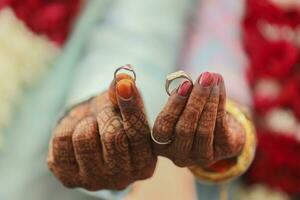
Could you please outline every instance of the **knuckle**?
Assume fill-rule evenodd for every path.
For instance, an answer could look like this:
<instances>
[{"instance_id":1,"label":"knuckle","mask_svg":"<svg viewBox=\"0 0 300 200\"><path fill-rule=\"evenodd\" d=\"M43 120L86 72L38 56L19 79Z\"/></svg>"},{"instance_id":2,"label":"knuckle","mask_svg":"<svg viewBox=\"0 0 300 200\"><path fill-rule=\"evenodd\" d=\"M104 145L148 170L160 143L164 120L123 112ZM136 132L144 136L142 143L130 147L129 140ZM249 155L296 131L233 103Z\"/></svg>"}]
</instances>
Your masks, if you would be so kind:
<instances>
[{"instance_id":1,"label":"knuckle","mask_svg":"<svg viewBox=\"0 0 300 200\"><path fill-rule=\"evenodd\" d=\"M195 127L191 123L185 122L180 121L176 126L176 134L177 134L184 137L186 136L187 137L193 135Z\"/></svg>"},{"instance_id":2,"label":"knuckle","mask_svg":"<svg viewBox=\"0 0 300 200\"><path fill-rule=\"evenodd\" d=\"M170 130L172 128L170 122L168 120L167 115L163 115L159 116L155 122L154 127L155 131L159 134L167 134Z\"/></svg>"},{"instance_id":3,"label":"knuckle","mask_svg":"<svg viewBox=\"0 0 300 200\"><path fill-rule=\"evenodd\" d=\"M72 140L75 142L79 141L83 139L89 139L93 138L93 137L97 132L97 124L96 120L92 117L88 117L83 119L77 124L77 125L72 136Z\"/></svg>"},{"instance_id":4,"label":"knuckle","mask_svg":"<svg viewBox=\"0 0 300 200\"><path fill-rule=\"evenodd\" d=\"M57 137L68 136L72 134L74 130L75 126L71 125L73 124L67 123L60 123L56 128L54 132L54 137Z\"/></svg>"},{"instance_id":5,"label":"knuckle","mask_svg":"<svg viewBox=\"0 0 300 200\"><path fill-rule=\"evenodd\" d=\"M57 137L53 138L53 154L54 160L58 160L56 159L62 160L60 159L64 160L66 159L73 154L73 148L72 139L70 137L60 136L61 137Z\"/></svg>"}]
</instances>

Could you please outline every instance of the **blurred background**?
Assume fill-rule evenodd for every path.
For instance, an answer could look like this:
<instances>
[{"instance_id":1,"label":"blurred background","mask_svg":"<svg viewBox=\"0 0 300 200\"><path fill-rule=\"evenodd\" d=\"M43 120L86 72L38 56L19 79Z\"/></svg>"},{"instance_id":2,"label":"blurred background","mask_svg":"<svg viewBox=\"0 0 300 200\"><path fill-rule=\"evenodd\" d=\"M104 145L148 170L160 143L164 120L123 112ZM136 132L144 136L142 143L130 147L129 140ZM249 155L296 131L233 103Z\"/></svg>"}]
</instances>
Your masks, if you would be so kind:
<instances>
[{"instance_id":1,"label":"blurred background","mask_svg":"<svg viewBox=\"0 0 300 200\"><path fill-rule=\"evenodd\" d=\"M179 69L184 70L195 79L202 71L214 71L222 74L225 80L228 96L246 107L252 114L257 129L258 145L255 160L247 173L232 185L235 189L230 191L230 199L253 200L267 199L277 200L300 199L300 67L299 63L300 33L300 0L151 0L11 0L0 0L0 200L9 200L96 199L80 191L65 189L49 172L46 163L48 145L53 129L60 113L68 106L107 88L117 67L130 63L134 66L138 76L138 84L143 94L151 124L167 99L164 89L165 75ZM198 185L199 195L204 199L217 199L215 192L217 188L213 186Z\"/></svg>"}]
</instances>

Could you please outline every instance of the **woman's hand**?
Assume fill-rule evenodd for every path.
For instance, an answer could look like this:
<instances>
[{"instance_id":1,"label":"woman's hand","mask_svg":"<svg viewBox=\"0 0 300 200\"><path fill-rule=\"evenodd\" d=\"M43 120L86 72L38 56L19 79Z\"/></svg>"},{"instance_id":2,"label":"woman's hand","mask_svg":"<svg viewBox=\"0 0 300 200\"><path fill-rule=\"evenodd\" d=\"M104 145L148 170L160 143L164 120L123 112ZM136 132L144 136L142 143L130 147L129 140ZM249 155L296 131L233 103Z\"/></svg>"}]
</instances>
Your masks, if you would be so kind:
<instances>
[{"instance_id":1,"label":"woman's hand","mask_svg":"<svg viewBox=\"0 0 300 200\"><path fill-rule=\"evenodd\" d=\"M238 155L242 149L245 139L245 133L243 127L231 116L225 112L225 106L226 96L224 82L222 76L218 74L205 72L199 77L194 86L188 81L184 82L176 91L173 91L167 103L157 118L153 128L153 137L160 142L165 142L170 141L170 144L154 144L155 153L169 158L177 165L183 167L190 166L195 164L206 167L220 160L230 158Z\"/></svg>"},{"instance_id":2,"label":"woman's hand","mask_svg":"<svg viewBox=\"0 0 300 200\"><path fill-rule=\"evenodd\" d=\"M123 189L136 180L139 180L151 177L155 168L157 157L153 155L151 147L150 129L148 123L144 110L143 102L132 78L124 74L118 74L116 82L113 81L108 92L106 92L76 106L68 112L58 124L55 130L50 145L48 160L48 165L50 169L59 180L67 187L82 187L89 190L110 189Z\"/></svg>"}]
</instances>

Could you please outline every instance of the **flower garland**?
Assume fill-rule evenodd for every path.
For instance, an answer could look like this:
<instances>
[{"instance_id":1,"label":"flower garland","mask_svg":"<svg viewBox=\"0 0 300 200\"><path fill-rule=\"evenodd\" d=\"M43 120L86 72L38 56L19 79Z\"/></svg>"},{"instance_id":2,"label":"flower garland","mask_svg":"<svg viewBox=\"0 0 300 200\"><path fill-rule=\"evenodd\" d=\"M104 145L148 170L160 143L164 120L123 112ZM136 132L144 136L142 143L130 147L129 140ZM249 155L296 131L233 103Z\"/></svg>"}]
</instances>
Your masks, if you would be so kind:
<instances>
[{"instance_id":1,"label":"flower garland","mask_svg":"<svg viewBox=\"0 0 300 200\"><path fill-rule=\"evenodd\" d=\"M9 8L5 8L0 11L0 89L0 132L10 121L12 116L14 105L20 97L24 86L30 86L38 80L46 71L58 53L59 49L45 38L38 36L33 33L20 21L16 18L13 11Z\"/></svg>"},{"instance_id":2,"label":"flower garland","mask_svg":"<svg viewBox=\"0 0 300 200\"><path fill-rule=\"evenodd\" d=\"M264 200L268 199L273 200L288 200L290 199L288 195L285 193L279 191L273 190L270 188L264 185L260 184L256 184L251 186L250 187L242 186L239 188L238 188L235 199L240 200Z\"/></svg>"},{"instance_id":3,"label":"flower garland","mask_svg":"<svg viewBox=\"0 0 300 200\"><path fill-rule=\"evenodd\" d=\"M45 35L51 40L55 42L56 44L61 45L64 43L67 38L71 28L72 23L78 12L82 1L78 0L46 0L48 1L40 0L0 0L0 9L4 7L11 7L14 11L17 17L21 20L34 32L41 35Z\"/></svg>"},{"instance_id":4,"label":"flower garland","mask_svg":"<svg viewBox=\"0 0 300 200\"><path fill-rule=\"evenodd\" d=\"M275 200L289 200L289 196L287 194L273 190L269 188L264 185L260 185L256 184L249 187L247 187L243 186L239 188L236 195L236 199L239 200L264 200L268 199Z\"/></svg>"},{"instance_id":5,"label":"flower garland","mask_svg":"<svg viewBox=\"0 0 300 200\"><path fill-rule=\"evenodd\" d=\"M243 39L245 50L249 59L249 64L247 76L252 89L253 100L257 131L258 129L258 143L257 154L253 164L246 176L248 183L263 183L272 188L284 191L292 196L300 194L300 96L300 67L299 63L300 33L300 5L296 1L284 0L246 0L246 12L243 24Z\"/></svg>"},{"instance_id":6,"label":"flower garland","mask_svg":"<svg viewBox=\"0 0 300 200\"><path fill-rule=\"evenodd\" d=\"M22 91L37 82L47 71L57 56L70 31L72 23L79 10L81 0L64 0L66 1L52 0L47 1L41 0L2 0L0 3L0 89L0 147L2 133L4 129L11 121L16 103L21 99Z\"/></svg>"}]
</instances>

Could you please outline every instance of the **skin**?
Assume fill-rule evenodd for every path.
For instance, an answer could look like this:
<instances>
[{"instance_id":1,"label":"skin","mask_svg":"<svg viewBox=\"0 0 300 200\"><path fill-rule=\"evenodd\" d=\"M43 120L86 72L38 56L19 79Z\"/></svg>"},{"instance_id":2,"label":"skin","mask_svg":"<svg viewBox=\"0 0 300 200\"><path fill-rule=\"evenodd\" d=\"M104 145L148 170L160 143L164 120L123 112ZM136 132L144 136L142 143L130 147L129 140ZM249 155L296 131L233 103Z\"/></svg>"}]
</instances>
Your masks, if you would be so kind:
<instances>
[{"instance_id":1,"label":"skin","mask_svg":"<svg viewBox=\"0 0 300 200\"><path fill-rule=\"evenodd\" d=\"M201 84L201 75L185 96L180 95L178 90L172 93L166 105L156 119L153 129L153 136L160 141L166 141L171 140L172 142L166 145L160 145L154 144L156 154L164 156L172 160L177 166L184 167L195 165L206 167L220 160L229 158L239 155L245 141L245 133L243 127L233 118L225 112L226 95L224 82L222 76L218 74L210 74L211 78L210 83Z\"/></svg>"},{"instance_id":2,"label":"skin","mask_svg":"<svg viewBox=\"0 0 300 200\"><path fill-rule=\"evenodd\" d=\"M48 159L48 167L58 179L68 188L80 187L93 191L103 189L119 190L138 180L146 179L152 176L157 162L157 155L165 156L174 162L177 166L184 167L196 164L203 166L208 166L219 160L230 158L238 155L244 143L244 130L233 118L226 113L224 108L226 96L224 82L221 76L217 74L212 74L212 82L208 85L204 86L196 82L194 86L185 84L172 93L168 101L156 120L153 129L154 137L160 141L173 141L168 145L157 145L151 140L150 129L144 109L143 102L134 82L128 75L120 74L107 91L72 108L58 123L50 143Z\"/></svg>"},{"instance_id":3,"label":"skin","mask_svg":"<svg viewBox=\"0 0 300 200\"><path fill-rule=\"evenodd\" d=\"M111 189L118 190L123 189L135 181L145 179L151 177L155 168L157 158L153 153L151 148L150 129L146 117L142 101L137 89L132 81L125 78L117 81L117 84L113 81L108 92L103 93L89 100L74 107L58 124L55 130L50 146L48 160L48 165L50 169L59 180L67 187L81 187L93 191L101 189ZM128 92L132 95L128 99ZM111 95L112 90L115 95ZM126 99L121 96L127 97Z\"/></svg>"}]
</instances>

